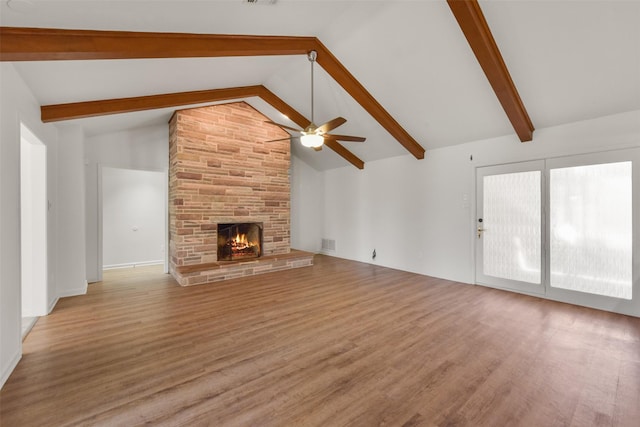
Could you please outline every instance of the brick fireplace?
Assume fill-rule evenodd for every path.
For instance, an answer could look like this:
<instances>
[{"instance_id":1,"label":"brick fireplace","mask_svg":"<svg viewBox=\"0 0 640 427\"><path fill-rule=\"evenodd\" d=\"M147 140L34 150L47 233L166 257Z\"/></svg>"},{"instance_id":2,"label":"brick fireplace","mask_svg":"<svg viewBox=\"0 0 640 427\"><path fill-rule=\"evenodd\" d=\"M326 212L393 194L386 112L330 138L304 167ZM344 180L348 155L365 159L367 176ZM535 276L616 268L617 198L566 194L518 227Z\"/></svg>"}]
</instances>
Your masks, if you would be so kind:
<instances>
[{"instance_id":1,"label":"brick fireplace","mask_svg":"<svg viewBox=\"0 0 640 427\"><path fill-rule=\"evenodd\" d=\"M170 271L180 285L193 285L279 270L312 265L312 254L290 249L290 184L289 180L290 150L289 141L264 142L288 136L285 132L274 126L264 123L267 118L246 103L238 102L228 104L176 111L169 122L169 195ZM261 233L260 252L253 256L244 256L229 260L219 260L219 224L259 224Z\"/></svg>"}]
</instances>

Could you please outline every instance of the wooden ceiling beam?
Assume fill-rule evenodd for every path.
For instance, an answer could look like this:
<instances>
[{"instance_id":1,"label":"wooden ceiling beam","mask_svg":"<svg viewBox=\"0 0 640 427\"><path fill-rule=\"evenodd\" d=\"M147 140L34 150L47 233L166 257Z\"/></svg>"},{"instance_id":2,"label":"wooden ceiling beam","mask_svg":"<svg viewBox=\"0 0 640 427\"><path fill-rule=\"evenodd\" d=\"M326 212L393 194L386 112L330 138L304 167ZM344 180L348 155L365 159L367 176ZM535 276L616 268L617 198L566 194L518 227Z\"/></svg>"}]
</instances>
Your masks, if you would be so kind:
<instances>
[{"instance_id":1,"label":"wooden ceiling beam","mask_svg":"<svg viewBox=\"0 0 640 427\"><path fill-rule=\"evenodd\" d=\"M306 54L312 50L318 51L318 62L338 84L342 86L355 100L417 159L423 159L425 151L374 98L361 84L316 37L221 35L80 30L0 27L0 61L30 61L162 58L249 56Z\"/></svg>"},{"instance_id":2,"label":"wooden ceiling beam","mask_svg":"<svg viewBox=\"0 0 640 427\"><path fill-rule=\"evenodd\" d=\"M364 169L364 162L348 150L337 141L332 139L324 138L324 146L328 147L353 165L359 169Z\"/></svg>"},{"instance_id":3,"label":"wooden ceiling beam","mask_svg":"<svg viewBox=\"0 0 640 427\"><path fill-rule=\"evenodd\" d=\"M107 59L173 58L283 55L305 54L314 48L318 39L314 37L238 35L220 35L177 33L47 29L40 28L0 27L0 38L2 42L0 49L0 61L92 60Z\"/></svg>"},{"instance_id":4,"label":"wooden ceiling beam","mask_svg":"<svg viewBox=\"0 0 640 427\"><path fill-rule=\"evenodd\" d=\"M446 0L496 95L517 134L522 142L531 141L533 136L534 127L509 72L480 7L477 0Z\"/></svg>"},{"instance_id":5,"label":"wooden ceiling beam","mask_svg":"<svg viewBox=\"0 0 640 427\"><path fill-rule=\"evenodd\" d=\"M425 150L377 101L360 83L335 57L320 41L318 41L317 54L317 63L322 66L333 79L339 84L366 110L402 145L417 159L423 159Z\"/></svg>"},{"instance_id":6,"label":"wooden ceiling beam","mask_svg":"<svg viewBox=\"0 0 640 427\"><path fill-rule=\"evenodd\" d=\"M89 101L41 106L41 121L46 123L115 114L128 113L155 109L214 102L257 96L260 86L241 87L173 93L145 96Z\"/></svg>"},{"instance_id":7,"label":"wooden ceiling beam","mask_svg":"<svg viewBox=\"0 0 640 427\"><path fill-rule=\"evenodd\" d=\"M262 85L175 93L136 97L101 100L41 106L41 118L44 123L114 114L135 112L155 109L197 104L202 104L251 97L259 97L289 118L300 127L305 128L311 122L279 97ZM325 145L356 167L360 169L364 168L363 161L337 142L327 140Z\"/></svg>"}]
</instances>

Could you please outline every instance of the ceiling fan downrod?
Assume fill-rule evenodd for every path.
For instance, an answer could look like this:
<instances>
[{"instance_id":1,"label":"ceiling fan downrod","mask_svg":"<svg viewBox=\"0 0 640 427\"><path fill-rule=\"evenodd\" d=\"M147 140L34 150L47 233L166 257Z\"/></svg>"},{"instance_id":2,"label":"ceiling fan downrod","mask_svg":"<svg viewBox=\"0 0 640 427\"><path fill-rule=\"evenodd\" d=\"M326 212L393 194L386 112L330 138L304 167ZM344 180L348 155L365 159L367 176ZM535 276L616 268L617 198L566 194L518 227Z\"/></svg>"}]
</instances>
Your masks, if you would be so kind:
<instances>
[{"instance_id":1,"label":"ceiling fan downrod","mask_svg":"<svg viewBox=\"0 0 640 427\"><path fill-rule=\"evenodd\" d=\"M314 64L316 60L317 56L317 51L313 50L308 53L308 58L311 64L311 123L313 124L315 123L314 118Z\"/></svg>"}]
</instances>

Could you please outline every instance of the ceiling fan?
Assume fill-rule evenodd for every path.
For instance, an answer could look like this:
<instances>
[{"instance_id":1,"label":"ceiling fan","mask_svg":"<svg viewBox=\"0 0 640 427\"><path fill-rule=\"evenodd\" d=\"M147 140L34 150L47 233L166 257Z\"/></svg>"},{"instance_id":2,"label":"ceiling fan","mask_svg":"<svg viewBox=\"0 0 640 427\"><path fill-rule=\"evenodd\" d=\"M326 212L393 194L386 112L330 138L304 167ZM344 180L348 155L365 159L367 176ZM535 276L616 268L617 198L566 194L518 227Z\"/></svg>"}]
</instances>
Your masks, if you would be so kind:
<instances>
[{"instance_id":1,"label":"ceiling fan","mask_svg":"<svg viewBox=\"0 0 640 427\"><path fill-rule=\"evenodd\" d=\"M297 129L271 121L265 121L267 123L278 126L285 129L301 133L300 139L302 146L313 148L317 150L322 148L325 139L329 139L338 141L357 142L364 142L367 138L354 136L329 134L328 132L344 124L347 120L341 117L335 118L319 126L314 123L314 66L317 56L317 51L309 51L308 58L311 63L311 123L303 130ZM282 139L271 140L265 142L271 142L287 140L291 138L280 138Z\"/></svg>"}]
</instances>

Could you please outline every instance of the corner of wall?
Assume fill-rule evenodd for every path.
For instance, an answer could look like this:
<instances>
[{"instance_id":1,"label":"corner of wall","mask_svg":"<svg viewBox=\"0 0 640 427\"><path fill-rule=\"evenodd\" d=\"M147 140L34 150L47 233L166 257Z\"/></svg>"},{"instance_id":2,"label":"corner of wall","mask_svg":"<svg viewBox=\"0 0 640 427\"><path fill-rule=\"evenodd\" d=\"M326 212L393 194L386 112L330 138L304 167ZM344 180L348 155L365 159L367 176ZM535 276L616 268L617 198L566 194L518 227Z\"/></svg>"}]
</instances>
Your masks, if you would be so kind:
<instances>
[{"instance_id":1,"label":"corner of wall","mask_svg":"<svg viewBox=\"0 0 640 427\"><path fill-rule=\"evenodd\" d=\"M48 307L48 309L47 314L51 313L57 304L59 300L59 297L56 296L56 297L52 299Z\"/></svg>"},{"instance_id":2,"label":"corner of wall","mask_svg":"<svg viewBox=\"0 0 640 427\"><path fill-rule=\"evenodd\" d=\"M16 367L21 359L22 355L21 348L20 346L15 352L13 356L11 357L9 362L6 367L5 366L0 374L0 391L4 385L13 371Z\"/></svg>"}]
</instances>

